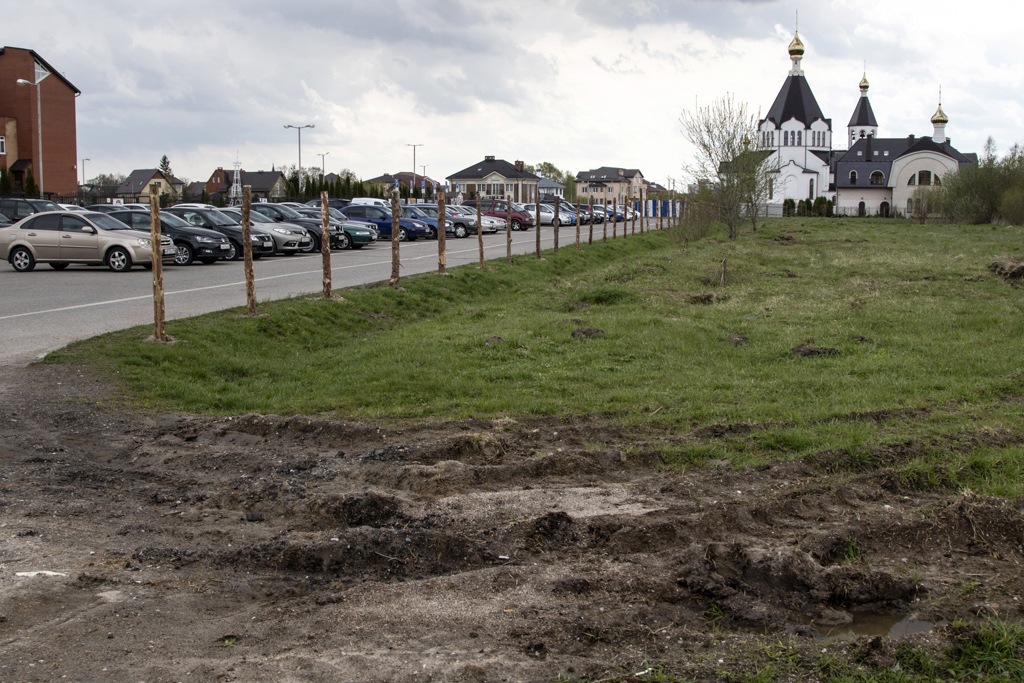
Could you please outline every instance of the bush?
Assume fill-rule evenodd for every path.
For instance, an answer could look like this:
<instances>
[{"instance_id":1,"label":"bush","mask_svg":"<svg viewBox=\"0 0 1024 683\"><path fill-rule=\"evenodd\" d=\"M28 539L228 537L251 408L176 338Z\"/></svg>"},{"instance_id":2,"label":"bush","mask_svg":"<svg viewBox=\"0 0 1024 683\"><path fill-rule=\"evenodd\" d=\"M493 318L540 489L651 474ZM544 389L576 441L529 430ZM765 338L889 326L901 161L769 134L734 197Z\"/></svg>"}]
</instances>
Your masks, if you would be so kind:
<instances>
[{"instance_id":1,"label":"bush","mask_svg":"<svg viewBox=\"0 0 1024 683\"><path fill-rule=\"evenodd\" d=\"M39 196L40 190L34 178L33 172L30 168L27 172L24 188L25 196L29 198L34 198Z\"/></svg>"},{"instance_id":2,"label":"bush","mask_svg":"<svg viewBox=\"0 0 1024 683\"><path fill-rule=\"evenodd\" d=\"M834 205L831 200L827 200L825 204L825 217L834 217Z\"/></svg>"},{"instance_id":3,"label":"bush","mask_svg":"<svg viewBox=\"0 0 1024 683\"><path fill-rule=\"evenodd\" d=\"M13 192L13 184L10 173L7 167L0 167L0 196L10 196Z\"/></svg>"},{"instance_id":4,"label":"bush","mask_svg":"<svg viewBox=\"0 0 1024 683\"><path fill-rule=\"evenodd\" d=\"M1008 190L1004 193L999 206L999 212L1004 220L1017 225L1024 224L1024 187L1015 187Z\"/></svg>"},{"instance_id":5,"label":"bush","mask_svg":"<svg viewBox=\"0 0 1024 683\"><path fill-rule=\"evenodd\" d=\"M815 199L813 203L811 212L813 216L826 216L826 206L827 202L826 197L820 196Z\"/></svg>"},{"instance_id":6,"label":"bush","mask_svg":"<svg viewBox=\"0 0 1024 683\"><path fill-rule=\"evenodd\" d=\"M790 199L785 199L783 203L783 216L788 217L792 217L796 212L796 204L794 200Z\"/></svg>"}]
</instances>

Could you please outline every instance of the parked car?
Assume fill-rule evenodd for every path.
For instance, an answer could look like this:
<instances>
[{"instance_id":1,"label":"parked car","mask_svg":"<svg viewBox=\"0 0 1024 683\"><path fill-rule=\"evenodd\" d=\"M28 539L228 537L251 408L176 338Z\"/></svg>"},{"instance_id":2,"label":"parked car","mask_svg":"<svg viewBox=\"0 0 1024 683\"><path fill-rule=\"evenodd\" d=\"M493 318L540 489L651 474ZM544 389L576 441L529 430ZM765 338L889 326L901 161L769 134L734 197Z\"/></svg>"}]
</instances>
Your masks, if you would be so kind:
<instances>
[{"instance_id":1,"label":"parked car","mask_svg":"<svg viewBox=\"0 0 1024 683\"><path fill-rule=\"evenodd\" d=\"M480 217L482 224L482 232L486 234L489 233L495 233L500 229L504 229L505 225L504 221L495 218L481 213ZM445 208L450 211L454 211L468 217L472 220L471 233L476 235L476 225L477 211L475 207L465 204L460 205L450 206Z\"/></svg>"},{"instance_id":2,"label":"parked car","mask_svg":"<svg viewBox=\"0 0 1024 683\"><path fill-rule=\"evenodd\" d=\"M534 226L534 217L527 212L522 205L513 202L510 208L508 200L502 199L485 199L477 200L466 201L467 206L475 209L479 200L481 213L497 218L503 221L507 221L511 210L511 227L513 231L526 230Z\"/></svg>"},{"instance_id":3,"label":"parked car","mask_svg":"<svg viewBox=\"0 0 1024 683\"><path fill-rule=\"evenodd\" d=\"M329 207L330 220L336 223L342 231L337 240L338 249L358 249L377 241L379 235L375 225L350 219L336 209ZM319 207L297 210L304 216L321 220Z\"/></svg>"},{"instance_id":4,"label":"parked car","mask_svg":"<svg viewBox=\"0 0 1024 683\"><path fill-rule=\"evenodd\" d=\"M106 204L96 204L84 207L87 211L91 211L105 213L110 213L116 211L124 210L124 205Z\"/></svg>"},{"instance_id":5,"label":"parked car","mask_svg":"<svg viewBox=\"0 0 1024 683\"><path fill-rule=\"evenodd\" d=\"M540 206L540 225L554 225L554 218L555 218L553 205L541 203ZM523 207L536 218L537 212L537 204L527 204ZM560 222L564 221L564 218L560 215Z\"/></svg>"},{"instance_id":6,"label":"parked car","mask_svg":"<svg viewBox=\"0 0 1024 683\"><path fill-rule=\"evenodd\" d=\"M59 205L49 200L33 199L22 199L4 198L0 200L0 214L4 215L13 222L24 218L33 214L48 211L58 211L62 210Z\"/></svg>"},{"instance_id":7,"label":"parked car","mask_svg":"<svg viewBox=\"0 0 1024 683\"><path fill-rule=\"evenodd\" d=\"M359 197L355 197L351 199L350 205L367 205L385 207L390 207L391 203L388 200L377 198Z\"/></svg>"},{"instance_id":8,"label":"parked car","mask_svg":"<svg viewBox=\"0 0 1024 683\"><path fill-rule=\"evenodd\" d=\"M305 251L313 252L321 250L322 237L321 222L318 218L314 219L301 216L296 210L289 206L270 203L256 203L251 206L252 212L257 212L279 223L289 223L302 226L307 230L311 238L311 244ZM341 233L340 226L328 226L329 248L339 248L338 239Z\"/></svg>"},{"instance_id":9,"label":"parked car","mask_svg":"<svg viewBox=\"0 0 1024 683\"><path fill-rule=\"evenodd\" d=\"M95 212L84 213L60 211L46 211L23 219L14 224L0 228L0 241L5 257L17 272L32 271L37 263L48 263L53 269L62 270L72 263L95 265L106 264L112 271L121 272L130 270L134 264L152 268L153 253L149 233L135 230L106 214ZM173 262L175 250L171 237L161 236L160 252L164 261Z\"/></svg>"},{"instance_id":10,"label":"parked car","mask_svg":"<svg viewBox=\"0 0 1024 683\"><path fill-rule=\"evenodd\" d=\"M176 205L162 210L160 214L167 213L177 216L193 226L210 229L227 236L232 246L226 257L229 261L243 258L242 240L243 236L241 225L232 218L216 209L194 208L187 206ZM255 260L265 255L272 255L275 249L273 239L269 233L258 229L251 229L250 234L252 254Z\"/></svg>"},{"instance_id":11,"label":"parked car","mask_svg":"<svg viewBox=\"0 0 1024 683\"><path fill-rule=\"evenodd\" d=\"M226 259L231 249L229 239L219 232L192 226L177 216L163 211L160 214L161 234L170 237L175 245L176 253L174 259L174 264L184 266L192 264L194 260L209 264L221 259ZM120 221L133 228L143 232L149 232L151 217L149 212L134 210L124 210L105 214Z\"/></svg>"},{"instance_id":12,"label":"parked car","mask_svg":"<svg viewBox=\"0 0 1024 683\"><path fill-rule=\"evenodd\" d=\"M303 251L309 251L312 239L307 230L302 226L289 223L280 223L256 211L250 211L250 227L257 226L270 234L274 241L275 253L290 255ZM241 224L241 208L233 207L220 210L226 214Z\"/></svg>"},{"instance_id":13,"label":"parked car","mask_svg":"<svg viewBox=\"0 0 1024 683\"><path fill-rule=\"evenodd\" d=\"M347 218L374 224L382 237L392 238L392 215L389 207L353 204L340 210ZM411 241L427 235L427 225L420 221L399 217L399 241Z\"/></svg>"},{"instance_id":14,"label":"parked car","mask_svg":"<svg viewBox=\"0 0 1024 683\"><path fill-rule=\"evenodd\" d=\"M78 205L70 204L65 204L61 203L57 205L62 209L66 211L82 212L86 212L89 210Z\"/></svg>"},{"instance_id":15,"label":"parked car","mask_svg":"<svg viewBox=\"0 0 1024 683\"><path fill-rule=\"evenodd\" d=\"M339 209L349 205L352 203L350 199L336 198L328 198L328 207ZM313 199L306 203L307 206L317 208L321 207L321 203L320 199Z\"/></svg>"},{"instance_id":16,"label":"parked car","mask_svg":"<svg viewBox=\"0 0 1024 683\"><path fill-rule=\"evenodd\" d=\"M429 239L436 239L438 227L437 207L435 206L429 208L425 205L416 204L418 205L406 205L402 207L402 217L420 221L426 224L428 228L428 232L426 236ZM445 221L445 233L454 235L454 223L446 218Z\"/></svg>"}]
</instances>

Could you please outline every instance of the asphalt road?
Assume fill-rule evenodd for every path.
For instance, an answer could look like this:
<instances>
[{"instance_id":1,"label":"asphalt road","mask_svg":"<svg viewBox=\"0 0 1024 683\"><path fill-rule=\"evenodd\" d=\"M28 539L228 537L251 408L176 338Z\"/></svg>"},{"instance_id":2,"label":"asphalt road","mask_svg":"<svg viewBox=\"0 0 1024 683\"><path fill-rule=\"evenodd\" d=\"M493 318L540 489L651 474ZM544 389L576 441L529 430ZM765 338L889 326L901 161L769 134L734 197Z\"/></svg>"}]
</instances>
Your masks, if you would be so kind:
<instances>
[{"instance_id":1,"label":"asphalt road","mask_svg":"<svg viewBox=\"0 0 1024 683\"><path fill-rule=\"evenodd\" d=\"M126 273L115 273L103 267L72 266L60 272L40 263L32 273L16 273L8 263L0 261L0 366L22 366L71 342L114 330L153 323L152 272L137 267ZM164 266L166 319L181 318L246 305L243 264L239 262L220 262L210 265ZM322 265L318 254L265 257L254 262L257 300L263 301L322 291ZM332 281L335 289L388 280L391 267L390 241L381 241L360 250L332 251ZM437 241L418 240L401 244L402 276L437 270ZM463 239L447 239L447 265L451 267L478 261L478 245L476 235ZM485 259L505 257L506 239L504 231L484 237ZM513 253L527 253L535 249L535 232L513 232ZM560 246L572 245L576 229L563 226L560 230ZM553 246L552 227L542 227L542 248ZM581 226L584 239L590 226Z\"/></svg>"}]
</instances>

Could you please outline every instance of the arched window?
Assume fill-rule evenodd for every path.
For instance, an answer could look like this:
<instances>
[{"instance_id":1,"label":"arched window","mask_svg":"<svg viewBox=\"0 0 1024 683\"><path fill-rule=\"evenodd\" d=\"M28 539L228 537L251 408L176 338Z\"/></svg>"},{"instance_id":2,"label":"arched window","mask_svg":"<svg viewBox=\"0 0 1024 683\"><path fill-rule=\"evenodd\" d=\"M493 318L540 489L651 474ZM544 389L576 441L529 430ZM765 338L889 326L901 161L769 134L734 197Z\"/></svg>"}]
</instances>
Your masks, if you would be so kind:
<instances>
[{"instance_id":1,"label":"arched window","mask_svg":"<svg viewBox=\"0 0 1024 683\"><path fill-rule=\"evenodd\" d=\"M796 146L802 146L802 131L798 131L797 134L797 139Z\"/></svg>"},{"instance_id":2,"label":"arched window","mask_svg":"<svg viewBox=\"0 0 1024 683\"><path fill-rule=\"evenodd\" d=\"M858 175L856 171L851 171L849 176L851 185L856 185L857 181Z\"/></svg>"},{"instance_id":3,"label":"arched window","mask_svg":"<svg viewBox=\"0 0 1024 683\"><path fill-rule=\"evenodd\" d=\"M784 146L789 146L790 144L790 132L788 131L784 131Z\"/></svg>"},{"instance_id":4,"label":"arched window","mask_svg":"<svg viewBox=\"0 0 1024 683\"><path fill-rule=\"evenodd\" d=\"M930 171L920 171L918 174L918 184L922 186L932 185L932 175Z\"/></svg>"},{"instance_id":5,"label":"arched window","mask_svg":"<svg viewBox=\"0 0 1024 683\"><path fill-rule=\"evenodd\" d=\"M862 131L860 131L860 137L861 139L865 138L865 133L862 129Z\"/></svg>"},{"instance_id":6,"label":"arched window","mask_svg":"<svg viewBox=\"0 0 1024 683\"><path fill-rule=\"evenodd\" d=\"M907 180L907 185L917 185L917 176L912 174L911 175L909 180Z\"/></svg>"},{"instance_id":7,"label":"arched window","mask_svg":"<svg viewBox=\"0 0 1024 683\"><path fill-rule=\"evenodd\" d=\"M873 171L870 176L870 185L884 185L884 174L880 171Z\"/></svg>"},{"instance_id":8,"label":"arched window","mask_svg":"<svg viewBox=\"0 0 1024 683\"><path fill-rule=\"evenodd\" d=\"M933 185L937 186L941 185L941 180L939 176L934 174L933 179Z\"/></svg>"}]
</instances>

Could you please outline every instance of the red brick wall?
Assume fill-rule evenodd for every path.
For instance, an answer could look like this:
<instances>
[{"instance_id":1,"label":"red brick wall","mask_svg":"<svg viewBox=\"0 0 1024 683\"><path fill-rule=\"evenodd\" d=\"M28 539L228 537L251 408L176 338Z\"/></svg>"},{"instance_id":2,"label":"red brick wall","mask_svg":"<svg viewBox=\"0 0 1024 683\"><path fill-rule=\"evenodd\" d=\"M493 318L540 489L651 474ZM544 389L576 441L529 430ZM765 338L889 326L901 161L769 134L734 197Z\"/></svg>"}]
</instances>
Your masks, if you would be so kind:
<instances>
[{"instance_id":1,"label":"red brick wall","mask_svg":"<svg viewBox=\"0 0 1024 683\"><path fill-rule=\"evenodd\" d=\"M78 180L75 99L75 91L56 75L52 74L41 82L43 149L43 188L45 192L69 195L76 193ZM39 166L37 160L39 145L37 120L36 91L35 86L20 86L15 83L18 78L34 82L34 58L29 50L6 47L0 55L0 116L15 117L18 122L18 152L20 157L31 159L33 173L39 183ZM12 166L17 160L8 155L0 158L0 165Z\"/></svg>"}]
</instances>

